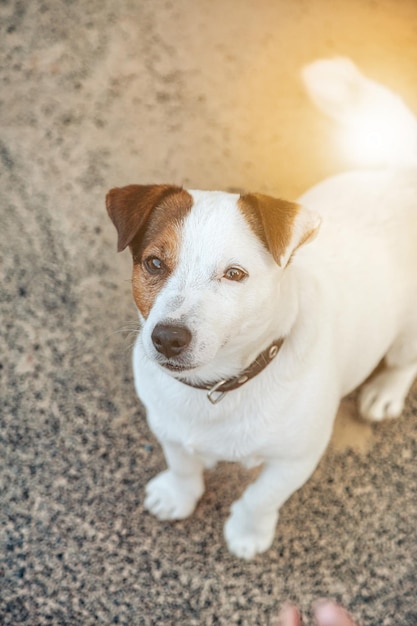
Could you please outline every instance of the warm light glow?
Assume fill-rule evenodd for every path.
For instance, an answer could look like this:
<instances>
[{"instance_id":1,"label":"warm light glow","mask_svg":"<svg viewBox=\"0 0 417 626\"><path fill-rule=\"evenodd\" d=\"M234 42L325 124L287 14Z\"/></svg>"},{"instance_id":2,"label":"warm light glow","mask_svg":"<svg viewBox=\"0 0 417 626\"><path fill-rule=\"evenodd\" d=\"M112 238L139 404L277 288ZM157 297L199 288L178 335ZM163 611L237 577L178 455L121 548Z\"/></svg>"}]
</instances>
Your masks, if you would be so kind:
<instances>
[{"instance_id":1,"label":"warm light glow","mask_svg":"<svg viewBox=\"0 0 417 626\"><path fill-rule=\"evenodd\" d=\"M400 165L416 162L417 152L417 127L415 119L409 113L400 100L386 105L374 102L347 113L339 132L341 147L346 157L358 164L364 166L395 164Z\"/></svg>"},{"instance_id":2,"label":"warm light glow","mask_svg":"<svg viewBox=\"0 0 417 626\"><path fill-rule=\"evenodd\" d=\"M303 68L302 77L309 95L318 108L338 122L339 126L338 132L339 146L345 157L359 166L404 165L417 165L417 119L404 103L400 97L382 85L365 77L349 59L337 58L316 61Z\"/></svg>"}]
</instances>

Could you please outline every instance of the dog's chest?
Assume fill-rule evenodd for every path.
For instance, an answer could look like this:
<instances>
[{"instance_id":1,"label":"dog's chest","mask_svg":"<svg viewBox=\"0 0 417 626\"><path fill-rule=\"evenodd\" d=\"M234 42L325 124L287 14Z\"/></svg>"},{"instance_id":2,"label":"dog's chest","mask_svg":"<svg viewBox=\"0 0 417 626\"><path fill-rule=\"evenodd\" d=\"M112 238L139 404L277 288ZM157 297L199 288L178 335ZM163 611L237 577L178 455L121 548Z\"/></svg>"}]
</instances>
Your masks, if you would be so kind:
<instances>
[{"instance_id":1,"label":"dog's chest","mask_svg":"<svg viewBox=\"0 0 417 626\"><path fill-rule=\"evenodd\" d=\"M263 436L255 432L255 425L245 418L238 420L228 414L220 423L208 423L198 426L187 424L184 429L182 443L189 452L202 458L206 467L214 466L218 461L227 461L238 462L247 467L255 467L264 461L264 451L265 440Z\"/></svg>"},{"instance_id":2,"label":"dog's chest","mask_svg":"<svg viewBox=\"0 0 417 626\"><path fill-rule=\"evenodd\" d=\"M268 430L262 422L262 407L253 407L251 402L244 401L240 391L229 392L228 396L216 406L211 405L204 392L196 392L184 387L182 397L170 397L165 394L152 394L152 399L144 398L148 411L148 423L160 442L169 441L181 444L188 452L201 458L208 468L220 461L229 461L238 462L247 467L257 466L264 461L271 442Z\"/></svg>"}]
</instances>

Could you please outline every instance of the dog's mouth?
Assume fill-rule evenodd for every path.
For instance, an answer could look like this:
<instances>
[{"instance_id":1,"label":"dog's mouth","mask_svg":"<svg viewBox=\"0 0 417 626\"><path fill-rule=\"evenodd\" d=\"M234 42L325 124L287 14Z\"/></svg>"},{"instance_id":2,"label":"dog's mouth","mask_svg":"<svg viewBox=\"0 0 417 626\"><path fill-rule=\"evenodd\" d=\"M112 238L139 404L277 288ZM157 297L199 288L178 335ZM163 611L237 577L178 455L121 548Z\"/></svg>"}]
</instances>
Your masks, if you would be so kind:
<instances>
[{"instance_id":1,"label":"dog's mouth","mask_svg":"<svg viewBox=\"0 0 417 626\"><path fill-rule=\"evenodd\" d=\"M163 368L168 370L173 373L182 373L190 371L196 368L193 366L187 365L183 365L170 362L165 362L163 363L159 363Z\"/></svg>"}]
</instances>

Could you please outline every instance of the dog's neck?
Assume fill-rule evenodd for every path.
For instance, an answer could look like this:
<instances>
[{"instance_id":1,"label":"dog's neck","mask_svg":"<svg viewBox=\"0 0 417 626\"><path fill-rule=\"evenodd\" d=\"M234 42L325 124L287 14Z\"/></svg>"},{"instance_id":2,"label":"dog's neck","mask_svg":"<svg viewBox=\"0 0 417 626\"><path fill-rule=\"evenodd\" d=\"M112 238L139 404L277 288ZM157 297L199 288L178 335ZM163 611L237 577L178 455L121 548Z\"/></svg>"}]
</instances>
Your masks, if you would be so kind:
<instances>
[{"instance_id":1,"label":"dog's neck","mask_svg":"<svg viewBox=\"0 0 417 626\"><path fill-rule=\"evenodd\" d=\"M207 391L207 398L213 404L217 404L224 396L228 392L240 388L259 374L269 365L279 352L284 342L284 337L272 342L267 348L257 355L256 359L236 376L226 379L221 379L213 383L209 383L195 384L185 379L179 379L182 383L195 388Z\"/></svg>"}]
</instances>

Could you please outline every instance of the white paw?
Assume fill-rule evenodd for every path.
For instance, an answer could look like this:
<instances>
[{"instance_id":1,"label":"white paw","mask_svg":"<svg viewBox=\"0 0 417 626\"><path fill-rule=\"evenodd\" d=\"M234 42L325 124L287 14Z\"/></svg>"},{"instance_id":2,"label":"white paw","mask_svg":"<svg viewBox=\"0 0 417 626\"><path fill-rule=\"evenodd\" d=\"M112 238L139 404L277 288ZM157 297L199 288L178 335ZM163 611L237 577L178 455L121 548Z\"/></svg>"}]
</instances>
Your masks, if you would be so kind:
<instances>
[{"instance_id":1,"label":"white paw","mask_svg":"<svg viewBox=\"0 0 417 626\"><path fill-rule=\"evenodd\" d=\"M399 417L403 411L405 398L404 387L400 380L397 381L392 372L388 371L379 374L372 380L364 385L360 392L359 401L359 409L362 416L366 419L373 421L381 421L385 419L391 419Z\"/></svg>"},{"instance_id":2,"label":"white paw","mask_svg":"<svg viewBox=\"0 0 417 626\"><path fill-rule=\"evenodd\" d=\"M242 501L236 501L231 508L231 513L224 527L224 532L227 544L231 553L238 557L246 560L250 560L257 554L266 551L271 545L274 539L275 529L278 518L278 514L274 513L258 517L256 511L249 513Z\"/></svg>"},{"instance_id":3,"label":"white paw","mask_svg":"<svg viewBox=\"0 0 417 626\"><path fill-rule=\"evenodd\" d=\"M196 505L204 490L203 483L200 478L190 477L192 478L179 477L169 470L166 470L158 475L149 482L146 487L146 496L144 504L145 508L161 520L177 520L187 518L194 510Z\"/></svg>"}]
</instances>

